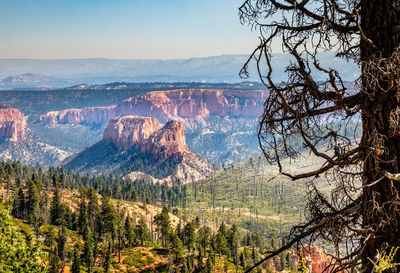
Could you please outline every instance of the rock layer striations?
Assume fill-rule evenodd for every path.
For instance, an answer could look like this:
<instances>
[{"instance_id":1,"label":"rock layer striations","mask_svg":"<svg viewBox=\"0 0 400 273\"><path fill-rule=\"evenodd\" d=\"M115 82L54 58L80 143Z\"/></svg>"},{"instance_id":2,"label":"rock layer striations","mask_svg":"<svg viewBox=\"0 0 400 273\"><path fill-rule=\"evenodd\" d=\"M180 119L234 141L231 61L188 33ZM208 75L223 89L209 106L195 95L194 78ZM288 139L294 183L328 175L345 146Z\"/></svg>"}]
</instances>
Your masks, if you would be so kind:
<instances>
[{"instance_id":1,"label":"rock layer striations","mask_svg":"<svg viewBox=\"0 0 400 273\"><path fill-rule=\"evenodd\" d=\"M141 117L129 115L111 119L103 134L103 139L99 142L71 158L66 160L65 165L67 168L76 170L81 172L100 173L113 173L134 179L142 179L151 181L172 184L178 181L185 183L204 178L208 175L213 172L213 167L204 159L198 156L187 148L185 138L183 121L169 121L163 126L159 123L157 119L150 117Z\"/></svg>"},{"instance_id":2,"label":"rock layer striations","mask_svg":"<svg viewBox=\"0 0 400 273\"><path fill-rule=\"evenodd\" d=\"M9 107L10 106L0 103L0 141L5 139L16 142L25 140L26 118L18 109Z\"/></svg>"},{"instance_id":3,"label":"rock layer striations","mask_svg":"<svg viewBox=\"0 0 400 273\"><path fill-rule=\"evenodd\" d=\"M40 120L47 125L88 123L99 124L107 123L112 118L123 115L132 115L148 117L153 117L164 123L170 120L179 120L184 122L186 126L190 126L195 121L205 119L210 116L232 116L251 117L258 118L263 111L263 104L265 100L265 92L256 90L241 91L235 90L197 89L181 89L183 90L161 91L154 91L142 96L138 96L127 99L117 105L102 107L91 107L79 109L68 109L60 111L53 111L41 116Z\"/></svg>"}]
</instances>

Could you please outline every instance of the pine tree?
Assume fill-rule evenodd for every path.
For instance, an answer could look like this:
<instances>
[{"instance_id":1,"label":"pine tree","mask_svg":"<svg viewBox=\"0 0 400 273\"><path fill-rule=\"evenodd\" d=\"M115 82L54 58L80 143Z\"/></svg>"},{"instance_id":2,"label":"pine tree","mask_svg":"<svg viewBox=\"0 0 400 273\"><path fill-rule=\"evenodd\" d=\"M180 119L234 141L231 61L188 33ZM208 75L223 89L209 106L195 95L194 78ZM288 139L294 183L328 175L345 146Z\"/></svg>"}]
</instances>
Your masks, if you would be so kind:
<instances>
[{"instance_id":1,"label":"pine tree","mask_svg":"<svg viewBox=\"0 0 400 273\"><path fill-rule=\"evenodd\" d=\"M54 195L52 199L50 211L50 224L55 225L61 225L63 220L63 210L61 202L61 195L58 187L56 187L54 193Z\"/></svg>"},{"instance_id":2,"label":"pine tree","mask_svg":"<svg viewBox=\"0 0 400 273\"><path fill-rule=\"evenodd\" d=\"M171 252L175 255L175 262L177 262L181 259L184 252L184 250L182 242L178 236L176 235L178 234L173 233L171 236L171 240L170 238L171 244L170 248Z\"/></svg>"},{"instance_id":3,"label":"pine tree","mask_svg":"<svg viewBox=\"0 0 400 273\"><path fill-rule=\"evenodd\" d=\"M135 238L140 241L141 246L143 246L145 241L149 239L150 237L149 230L144 218L140 218L138 223L135 228Z\"/></svg>"},{"instance_id":4,"label":"pine tree","mask_svg":"<svg viewBox=\"0 0 400 273\"><path fill-rule=\"evenodd\" d=\"M93 269L93 261L94 263L93 256L93 243L92 234L88 226L85 228L84 239L84 253L83 255L85 263L88 268L88 272L91 273Z\"/></svg>"},{"instance_id":5,"label":"pine tree","mask_svg":"<svg viewBox=\"0 0 400 273\"><path fill-rule=\"evenodd\" d=\"M154 223L156 224L157 228L156 230L161 234L162 242L163 247L166 247L166 243L168 239L169 235L171 231L171 224L169 215L168 211L166 207L164 207L161 213L157 214L154 218Z\"/></svg>"},{"instance_id":6,"label":"pine tree","mask_svg":"<svg viewBox=\"0 0 400 273\"><path fill-rule=\"evenodd\" d=\"M185 245L186 245L189 252L190 254L192 250L196 241L196 228L194 223L192 222L190 222L186 224L184 230L184 238Z\"/></svg>"},{"instance_id":7,"label":"pine tree","mask_svg":"<svg viewBox=\"0 0 400 273\"><path fill-rule=\"evenodd\" d=\"M18 191L18 193L17 197L15 201L15 216L20 219L25 219L25 212L26 208L25 195L22 187L20 187Z\"/></svg>"},{"instance_id":8,"label":"pine tree","mask_svg":"<svg viewBox=\"0 0 400 273\"><path fill-rule=\"evenodd\" d=\"M81 190L80 197L79 211L78 222L78 229L80 234L83 234L84 230L85 227L88 221L87 209L86 202L85 194L84 190Z\"/></svg>"},{"instance_id":9,"label":"pine tree","mask_svg":"<svg viewBox=\"0 0 400 273\"><path fill-rule=\"evenodd\" d=\"M37 221L38 223L39 200L39 195L37 185L35 181L29 180L28 183L28 191L27 204L28 218L30 223L35 225Z\"/></svg>"},{"instance_id":10,"label":"pine tree","mask_svg":"<svg viewBox=\"0 0 400 273\"><path fill-rule=\"evenodd\" d=\"M131 219L128 214L125 220L124 229L125 235L126 241L127 239L128 246L132 246L134 242L135 238L135 236L133 228Z\"/></svg>"},{"instance_id":11,"label":"pine tree","mask_svg":"<svg viewBox=\"0 0 400 273\"><path fill-rule=\"evenodd\" d=\"M239 260L239 256L240 238L240 234L238 229L236 225L234 224L233 224L230 230L229 242L232 256L233 256L234 262L236 266L238 266Z\"/></svg>"},{"instance_id":12,"label":"pine tree","mask_svg":"<svg viewBox=\"0 0 400 273\"><path fill-rule=\"evenodd\" d=\"M80 255L79 246L76 244L74 248L73 261L72 265L71 270L72 273L79 273L81 272L80 267Z\"/></svg>"},{"instance_id":13,"label":"pine tree","mask_svg":"<svg viewBox=\"0 0 400 273\"><path fill-rule=\"evenodd\" d=\"M211 273L213 268L213 264L211 256L210 255L207 259L206 264L206 271L207 273Z\"/></svg>"},{"instance_id":14,"label":"pine tree","mask_svg":"<svg viewBox=\"0 0 400 273\"><path fill-rule=\"evenodd\" d=\"M87 219L89 220L89 224L90 228L94 233L96 229L96 220L100 209L99 207L97 194L93 188L90 188L87 193L88 197L87 215L88 215Z\"/></svg>"},{"instance_id":15,"label":"pine tree","mask_svg":"<svg viewBox=\"0 0 400 273\"><path fill-rule=\"evenodd\" d=\"M307 273L308 271L308 269L306 265L306 261L303 255L303 253L300 249L299 254L299 265L297 271L301 273Z\"/></svg>"},{"instance_id":16,"label":"pine tree","mask_svg":"<svg viewBox=\"0 0 400 273\"><path fill-rule=\"evenodd\" d=\"M104 263L103 265L104 273L108 273L110 272L111 256L111 244L109 244L106 254Z\"/></svg>"},{"instance_id":17,"label":"pine tree","mask_svg":"<svg viewBox=\"0 0 400 273\"><path fill-rule=\"evenodd\" d=\"M60 258L59 258L58 254L58 250L57 246L54 246L51 252L50 251L50 256L49 261L50 259L50 264L49 273L59 273L61 268Z\"/></svg>"},{"instance_id":18,"label":"pine tree","mask_svg":"<svg viewBox=\"0 0 400 273\"><path fill-rule=\"evenodd\" d=\"M66 230L64 226L63 225L59 232L57 243L58 253L58 255L61 261L65 261L64 260L66 257L66 245L67 241Z\"/></svg>"}]
</instances>

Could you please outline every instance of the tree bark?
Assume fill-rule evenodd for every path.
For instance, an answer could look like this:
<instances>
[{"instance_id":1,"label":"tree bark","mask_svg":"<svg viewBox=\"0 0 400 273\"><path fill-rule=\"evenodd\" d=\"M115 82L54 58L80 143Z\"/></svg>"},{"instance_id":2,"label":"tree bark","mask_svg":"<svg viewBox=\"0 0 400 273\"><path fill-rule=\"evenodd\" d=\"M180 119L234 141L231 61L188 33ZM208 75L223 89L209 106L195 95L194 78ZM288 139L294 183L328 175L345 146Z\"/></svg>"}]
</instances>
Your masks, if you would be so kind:
<instances>
[{"instance_id":1,"label":"tree bark","mask_svg":"<svg viewBox=\"0 0 400 273\"><path fill-rule=\"evenodd\" d=\"M400 136L398 131L395 135L391 135L390 116L391 112L399 106L399 102L396 98L396 88L389 89L391 83L389 78L379 78L379 85L387 89L386 91L378 90L370 86L371 78L378 76L367 73L368 67L365 63L371 60L374 55L378 54L384 58L390 57L399 45L399 35L394 32L394 26L400 25L399 0L361 0L361 27L366 37L370 39L374 45L363 39L360 44L362 67L362 92L367 93L362 111L362 117L363 133L360 147L367 148L364 155L363 184L364 184L362 209L363 213L362 223L365 228L372 227L376 232L372 238L365 235L361 240L366 250L362 256L362 264L368 266L368 272L372 272L373 266L367 258L374 259L378 250L385 250L390 251L391 247L400 246L399 226L400 218L399 201L400 181L393 181L384 177L380 182L370 186L365 186L382 178L386 171L393 173L399 173L400 167ZM396 261L400 260L397 254ZM396 272L394 267L392 272Z\"/></svg>"}]
</instances>

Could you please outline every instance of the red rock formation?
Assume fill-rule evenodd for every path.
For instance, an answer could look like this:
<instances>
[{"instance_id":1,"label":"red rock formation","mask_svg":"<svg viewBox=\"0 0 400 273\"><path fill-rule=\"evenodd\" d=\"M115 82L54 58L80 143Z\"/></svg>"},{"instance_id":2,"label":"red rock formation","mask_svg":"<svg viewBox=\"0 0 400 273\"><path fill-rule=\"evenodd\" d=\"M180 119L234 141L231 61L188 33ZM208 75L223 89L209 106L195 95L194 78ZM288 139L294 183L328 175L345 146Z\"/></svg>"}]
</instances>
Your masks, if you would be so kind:
<instances>
[{"instance_id":1,"label":"red rock formation","mask_svg":"<svg viewBox=\"0 0 400 273\"><path fill-rule=\"evenodd\" d=\"M20 141L25 140L25 136L26 120L25 116L16 108L12 108L2 103L0 105L0 139L8 139L12 141Z\"/></svg>"},{"instance_id":2,"label":"red rock formation","mask_svg":"<svg viewBox=\"0 0 400 273\"><path fill-rule=\"evenodd\" d=\"M46 114L40 117L40 121L45 124L53 126L57 124L71 124L88 123L92 123L99 124L108 122L112 118L117 116L116 106L110 106L106 107L90 107L79 109L68 109L60 111L51 111Z\"/></svg>"},{"instance_id":3,"label":"red rock formation","mask_svg":"<svg viewBox=\"0 0 400 273\"><path fill-rule=\"evenodd\" d=\"M332 262L332 257L328 255L324 249L320 248L314 244L302 247L301 250L306 261L306 266L310 273L322 273ZM299 266L299 252L298 250L291 254L291 259L293 263ZM332 267L326 270L327 273L332 272L334 268Z\"/></svg>"},{"instance_id":4,"label":"red rock formation","mask_svg":"<svg viewBox=\"0 0 400 273\"><path fill-rule=\"evenodd\" d=\"M118 148L122 149L126 149L136 144L141 144L153 134L153 133L161 128L161 126L157 119L149 117L140 117L127 115L120 117L111 119L107 127L104 132L103 137L104 140L111 140Z\"/></svg>"},{"instance_id":5,"label":"red rock formation","mask_svg":"<svg viewBox=\"0 0 400 273\"><path fill-rule=\"evenodd\" d=\"M178 121L172 121L167 123L164 127L157 131L156 131L143 143L141 151L144 153L150 153L154 155L165 159L172 155L175 157L183 158L184 153L189 152L191 153L186 146L183 123Z\"/></svg>"},{"instance_id":6,"label":"red rock formation","mask_svg":"<svg viewBox=\"0 0 400 273\"><path fill-rule=\"evenodd\" d=\"M129 115L111 119L103 134L103 140L111 140L118 148L126 150L136 144L140 146L143 153L150 153L156 156L160 156L164 159L172 155L176 157L181 157L184 153L189 151L186 145L184 131L184 127L182 122L175 121L171 121L161 128L161 126L157 119L150 117L141 117Z\"/></svg>"},{"instance_id":7,"label":"red rock formation","mask_svg":"<svg viewBox=\"0 0 400 273\"><path fill-rule=\"evenodd\" d=\"M206 118L211 115L226 116L259 117L263 111L263 104L265 100L265 92L256 90L243 91L233 90L188 89L183 90L161 91L155 91L142 96L133 97L125 100L118 105L106 107L92 107L80 109L69 109L61 111L53 111L41 116L41 121L46 124L53 125L59 123L107 123L111 118L122 115L132 115L150 117L155 117L161 122L166 122L170 120L179 120L184 121L187 126L194 121Z\"/></svg>"},{"instance_id":8,"label":"red rock formation","mask_svg":"<svg viewBox=\"0 0 400 273\"><path fill-rule=\"evenodd\" d=\"M158 180L146 174L138 172L131 172L126 176L132 179L143 179L156 182L172 184L179 179L182 183L186 183L205 178L208 175L213 172L213 168L206 160L199 157L187 148L185 138L183 122L177 121L170 121L162 127L156 118L148 117L142 117L127 115L111 119L103 134L103 140L110 140L120 149L126 150L134 145L138 145L142 153L150 154L162 159L173 158L179 160L176 173L173 174L163 179Z\"/></svg>"}]
</instances>

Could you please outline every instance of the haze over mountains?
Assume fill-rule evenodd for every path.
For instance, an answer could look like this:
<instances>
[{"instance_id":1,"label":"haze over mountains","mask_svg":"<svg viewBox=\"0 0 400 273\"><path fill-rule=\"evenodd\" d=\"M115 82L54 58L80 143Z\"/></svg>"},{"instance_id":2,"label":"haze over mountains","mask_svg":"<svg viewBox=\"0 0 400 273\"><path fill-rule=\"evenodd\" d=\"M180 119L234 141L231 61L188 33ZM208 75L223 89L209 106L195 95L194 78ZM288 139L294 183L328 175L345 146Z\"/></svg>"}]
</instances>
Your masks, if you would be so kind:
<instances>
[{"instance_id":1,"label":"haze over mountains","mask_svg":"<svg viewBox=\"0 0 400 273\"><path fill-rule=\"evenodd\" d=\"M0 90L37 88L38 89L61 88L81 84L103 84L113 82L226 82L230 83L243 81L239 76L239 72L249 55L222 55L210 57L168 60L132 60L110 59L61 59L57 60L35 59L0 59ZM359 69L354 63L350 63L343 59L337 58L330 52L320 53L320 62L322 66L331 68L338 69L344 81L352 81L358 77ZM273 77L277 81L285 80L285 68L289 63L291 58L288 54L273 54L272 64L275 68ZM252 68L249 80L254 81L260 80Z\"/></svg>"}]
</instances>

